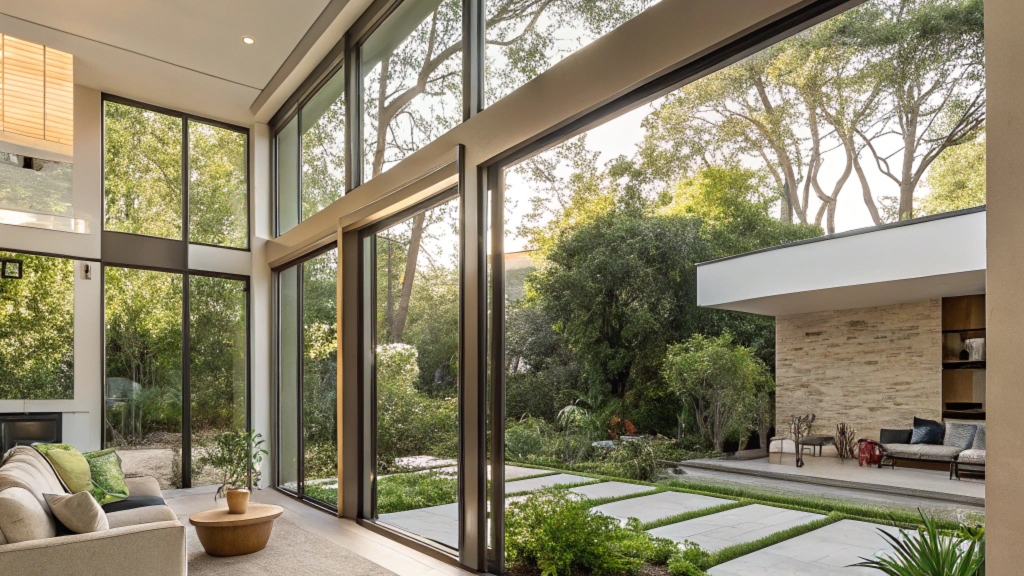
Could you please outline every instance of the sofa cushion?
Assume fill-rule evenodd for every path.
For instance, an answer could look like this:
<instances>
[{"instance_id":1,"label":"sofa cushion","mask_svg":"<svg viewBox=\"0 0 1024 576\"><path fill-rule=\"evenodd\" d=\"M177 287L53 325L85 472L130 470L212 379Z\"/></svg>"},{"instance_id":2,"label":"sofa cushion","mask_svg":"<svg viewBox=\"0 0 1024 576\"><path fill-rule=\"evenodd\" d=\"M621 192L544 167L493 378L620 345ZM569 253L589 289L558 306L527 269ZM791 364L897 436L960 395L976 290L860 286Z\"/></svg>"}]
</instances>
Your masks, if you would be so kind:
<instances>
[{"instance_id":1,"label":"sofa cushion","mask_svg":"<svg viewBox=\"0 0 1024 576\"><path fill-rule=\"evenodd\" d=\"M72 533L80 534L96 532L107 530L109 526L106 515L94 498L89 492L80 492L76 494L45 494L44 496L55 518Z\"/></svg>"},{"instance_id":2,"label":"sofa cushion","mask_svg":"<svg viewBox=\"0 0 1024 576\"><path fill-rule=\"evenodd\" d=\"M889 455L896 458L920 460L947 461L951 461L961 452L959 448L939 445L919 444L885 444L884 447Z\"/></svg>"},{"instance_id":3,"label":"sofa cushion","mask_svg":"<svg viewBox=\"0 0 1024 576\"><path fill-rule=\"evenodd\" d=\"M977 429L977 425L955 422L947 422L944 436L942 444L945 446L954 446L964 450L970 448L973 442Z\"/></svg>"},{"instance_id":4,"label":"sofa cushion","mask_svg":"<svg viewBox=\"0 0 1024 576\"><path fill-rule=\"evenodd\" d=\"M983 465L985 464L985 452L984 448L979 450L973 449L962 451L957 458L958 462L966 464Z\"/></svg>"},{"instance_id":5,"label":"sofa cushion","mask_svg":"<svg viewBox=\"0 0 1024 576\"><path fill-rule=\"evenodd\" d=\"M162 497L156 496L131 496L126 499L119 500L102 505L103 510L107 513L115 512L153 506L162 506L167 504Z\"/></svg>"},{"instance_id":6,"label":"sofa cushion","mask_svg":"<svg viewBox=\"0 0 1024 576\"><path fill-rule=\"evenodd\" d=\"M121 466L121 460L113 448L89 453L84 455L91 472L92 487L91 492L100 505L128 498L129 492Z\"/></svg>"},{"instance_id":7,"label":"sofa cushion","mask_svg":"<svg viewBox=\"0 0 1024 576\"><path fill-rule=\"evenodd\" d=\"M970 448L974 450L979 450L984 451L986 448L986 424L982 423L977 426L977 430L972 444Z\"/></svg>"},{"instance_id":8,"label":"sofa cushion","mask_svg":"<svg viewBox=\"0 0 1024 576\"><path fill-rule=\"evenodd\" d=\"M150 506L108 513L106 516L111 529L127 526L131 526L156 522L171 521L177 520L177 516L169 506L164 505L162 506Z\"/></svg>"},{"instance_id":9,"label":"sofa cushion","mask_svg":"<svg viewBox=\"0 0 1024 576\"><path fill-rule=\"evenodd\" d=\"M30 491L19 487L12 487L0 491L0 529L3 533L8 543L16 543L54 537L56 533L56 525L48 510L43 508Z\"/></svg>"},{"instance_id":10,"label":"sofa cushion","mask_svg":"<svg viewBox=\"0 0 1024 576\"><path fill-rule=\"evenodd\" d=\"M879 438L879 443L883 444L910 444L913 432L913 429L900 429L896 430L892 429L882 429Z\"/></svg>"},{"instance_id":11,"label":"sofa cushion","mask_svg":"<svg viewBox=\"0 0 1024 576\"><path fill-rule=\"evenodd\" d=\"M162 492L158 481L149 475L144 477L135 477L125 478L126 485L128 489L130 496L162 496Z\"/></svg>"},{"instance_id":12,"label":"sofa cushion","mask_svg":"<svg viewBox=\"0 0 1024 576\"><path fill-rule=\"evenodd\" d=\"M7 543L7 541L2 531L0 531L0 545L8 544Z\"/></svg>"},{"instance_id":13,"label":"sofa cushion","mask_svg":"<svg viewBox=\"0 0 1024 576\"><path fill-rule=\"evenodd\" d=\"M943 437L943 427L941 423L934 421L915 417L914 420L911 444L941 444Z\"/></svg>"},{"instance_id":14,"label":"sofa cushion","mask_svg":"<svg viewBox=\"0 0 1024 576\"><path fill-rule=\"evenodd\" d=\"M5 454L3 462L0 466L0 491L13 487L17 487L27 490L33 494L41 507L49 513L49 508L45 501L43 494L48 493L58 494L67 492L49 463L41 454L31 447L19 446L11 449Z\"/></svg>"},{"instance_id":15,"label":"sofa cushion","mask_svg":"<svg viewBox=\"0 0 1024 576\"><path fill-rule=\"evenodd\" d=\"M92 488L90 467L84 456L73 446L66 444L38 444L33 447L48 460L69 492L76 493L87 491Z\"/></svg>"}]
</instances>

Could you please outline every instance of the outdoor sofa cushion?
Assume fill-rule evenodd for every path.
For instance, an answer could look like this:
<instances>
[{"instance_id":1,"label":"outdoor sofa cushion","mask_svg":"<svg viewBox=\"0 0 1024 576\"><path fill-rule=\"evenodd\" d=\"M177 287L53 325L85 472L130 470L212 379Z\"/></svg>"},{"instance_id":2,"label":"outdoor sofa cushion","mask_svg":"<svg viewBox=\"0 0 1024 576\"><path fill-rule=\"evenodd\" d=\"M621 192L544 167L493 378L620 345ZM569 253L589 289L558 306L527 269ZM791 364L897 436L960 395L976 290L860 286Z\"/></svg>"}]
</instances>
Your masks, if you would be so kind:
<instances>
[{"instance_id":1,"label":"outdoor sofa cushion","mask_svg":"<svg viewBox=\"0 0 1024 576\"><path fill-rule=\"evenodd\" d=\"M944 446L952 446L959 447L962 451L971 447L978 428L976 424L969 424L957 422L947 422L945 430L945 434L942 442Z\"/></svg>"},{"instance_id":2,"label":"outdoor sofa cushion","mask_svg":"<svg viewBox=\"0 0 1024 576\"><path fill-rule=\"evenodd\" d=\"M942 461L951 461L962 452L961 448L948 446L925 444L883 444L889 456L902 459Z\"/></svg>"},{"instance_id":3,"label":"outdoor sofa cushion","mask_svg":"<svg viewBox=\"0 0 1024 576\"><path fill-rule=\"evenodd\" d=\"M879 443L884 444L910 444L913 432L913 429L902 429L898 430L886 429L882 429L879 438Z\"/></svg>"},{"instance_id":4,"label":"outdoor sofa cushion","mask_svg":"<svg viewBox=\"0 0 1024 576\"><path fill-rule=\"evenodd\" d=\"M984 451L986 448L986 423L981 423L977 427L977 431L970 449Z\"/></svg>"},{"instance_id":5,"label":"outdoor sofa cushion","mask_svg":"<svg viewBox=\"0 0 1024 576\"><path fill-rule=\"evenodd\" d=\"M911 444L939 444L942 442L944 429L942 424L936 421L928 420L915 417L914 420Z\"/></svg>"},{"instance_id":6,"label":"outdoor sofa cushion","mask_svg":"<svg viewBox=\"0 0 1024 576\"><path fill-rule=\"evenodd\" d=\"M985 449L978 450L974 449L969 449L960 453L958 457L958 462L964 464L985 465Z\"/></svg>"}]
</instances>

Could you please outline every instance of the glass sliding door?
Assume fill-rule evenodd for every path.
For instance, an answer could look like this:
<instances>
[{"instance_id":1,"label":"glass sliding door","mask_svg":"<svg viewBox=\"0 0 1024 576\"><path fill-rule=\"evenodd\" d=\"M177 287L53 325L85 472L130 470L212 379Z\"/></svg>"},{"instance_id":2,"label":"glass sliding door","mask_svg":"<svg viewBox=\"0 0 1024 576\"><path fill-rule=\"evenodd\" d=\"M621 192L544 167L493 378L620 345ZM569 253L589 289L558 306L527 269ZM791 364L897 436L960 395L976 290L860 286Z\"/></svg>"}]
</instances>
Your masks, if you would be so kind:
<instances>
[{"instance_id":1,"label":"glass sliding door","mask_svg":"<svg viewBox=\"0 0 1024 576\"><path fill-rule=\"evenodd\" d=\"M107 267L104 272L106 365L104 431L105 447L118 450L125 473L138 473L155 477L163 489L181 488L183 484L182 469L183 296L182 275L138 269Z\"/></svg>"},{"instance_id":2,"label":"glass sliding door","mask_svg":"<svg viewBox=\"0 0 1024 576\"><path fill-rule=\"evenodd\" d=\"M278 337L278 408L279 414L277 450L278 466L278 476L277 485L281 488L299 494L299 418L299 344L299 265L282 270L278 276L278 320L279 324Z\"/></svg>"},{"instance_id":3,"label":"glass sliding door","mask_svg":"<svg viewBox=\"0 0 1024 576\"><path fill-rule=\"evenodd\" d=\"M427 209L369 234L368 238L374 247L373 290L375 413L375 510L378 521L451 549L459 549L458 401L459 393L459 197L448 195Z\"/></svg>"},{"instance_id":4,"label":"glass sliding door","mask_svg":"<svg viewBox=\"0 0 1024 576\"><path fill-rule=\"evenodd\" d=\"M247 361L247 286L244 280L207 276L190 275L189 280L189 317L190 423L192 462L192 486L219 484L222 471L205 460L210 449L222 434L245 432L246 426Z\"/></svg>"},{"instance_id":5,"label":"glass sliding door","mask_svg":"<svg viewBox=\"0 0 1024 576\"><path fill-rule=\"evenodd\" d=\"M303 464L302 475L305 496L337 507L338 489L337 406L337 259L338 252L335 248L302 264L302 311L301 428Z\"/></svg>"},{"instance_id":6,"label":"glass sliding door","mask_svg":"<svg viewBox=\"0 0 1024 576\"><path fill-rule=\"evenodd\" d=\"M336 281L337 277L337 249L333 248L278 271L278 429L277 433L278 487L299 497L312 499L330 507L336 507L338 494L337 395Z\"/></svg>"}]
</instances>

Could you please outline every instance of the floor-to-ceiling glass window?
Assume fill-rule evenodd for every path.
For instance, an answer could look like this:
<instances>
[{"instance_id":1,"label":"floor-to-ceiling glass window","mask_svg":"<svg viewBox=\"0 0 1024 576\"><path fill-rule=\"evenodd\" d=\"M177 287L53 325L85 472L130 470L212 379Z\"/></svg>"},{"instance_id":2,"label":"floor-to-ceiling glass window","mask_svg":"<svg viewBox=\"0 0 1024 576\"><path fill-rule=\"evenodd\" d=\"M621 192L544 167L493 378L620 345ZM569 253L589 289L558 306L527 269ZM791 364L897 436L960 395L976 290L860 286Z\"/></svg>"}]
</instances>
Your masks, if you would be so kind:
<instances>
[{"instance_id":1,"label":"floor-to-ceiling glass window","mask_svg":"<svg viewBox=\"0 0 1024 576\"><path fill-rule=\"evenodd\" d=\"M459 198L448 195L438 204L373 233L370 238L375 248L374 266L373 317L376 338L374 372L376 407L376 467L375 474L376 514L379 521L452 549L459 548L458 490L459 304Z\"/></svg>"},{"instance_id":2,"label":"floor-to-ceiling glass window","mask_svg":"<svg viewBox=\"0 0 1024 576\"><path fill-rule=\"evenodd\" d=\"M191 274L189 278L189 362L190 422L192 461L192 486L219 484L224 471L208 460L222 435L243 432L246 428L247 360L247 284L245 280Z\"/></svg>"},{"instance_id":3,"label":"floor-to-ceiling glass window","mask_svg":"<svg viewBox=\"0 0 1024 576\"><path fill-rule=\"evenodd\" d=\"M400 4L360 47L361 71L363 78L363 180L370 180L460 123L463 118L463 0L408 0Z\"/></svg>"},{"instance_id":4,"label":"floor-to-ceiling glass window","mask_svg":"<svg viewBox=\"0 0 1024 576\"><path fill-rule=\"evenodd\" d=\"M302 497L310 498L330 506L337 506L338 492L337 397L337 249L333 248L278 271L278 437L278 487Z\"/></svg>"},{"instance_id":5,"label":"floor-to-ceiling glass window","mask_svg":"<svg viewBox=\"0 0 1024 576\"><path fill-rule=\"evenodd\" d=\"M104 271L105 307L106 366L104 428L105 447L117 449L126 473L137 472L154 476L164 489L181 488L183 483L182 472L183 295L182 274L128 268L106 267Z\"/></svg>"},{"instance_id":6,"label":"floor-to-ceiling glass window","mask_svg":"<svg viewBox=\"0 0 1024 576\"><path fill-rule=\"evenodd\" d=\"M206 460L221 435L245 431L248 387L247 352L247 283L245 279L189 274L186 293L184 274L110 266L104 267L105 321L105 389L104 446L117 449L126 472L155 476L164 489L218 484L221 471ZM188 302L187 333L183 328L185 303ZM187 365L183 346L187 346Z\"/></svg>"}]
</instances>

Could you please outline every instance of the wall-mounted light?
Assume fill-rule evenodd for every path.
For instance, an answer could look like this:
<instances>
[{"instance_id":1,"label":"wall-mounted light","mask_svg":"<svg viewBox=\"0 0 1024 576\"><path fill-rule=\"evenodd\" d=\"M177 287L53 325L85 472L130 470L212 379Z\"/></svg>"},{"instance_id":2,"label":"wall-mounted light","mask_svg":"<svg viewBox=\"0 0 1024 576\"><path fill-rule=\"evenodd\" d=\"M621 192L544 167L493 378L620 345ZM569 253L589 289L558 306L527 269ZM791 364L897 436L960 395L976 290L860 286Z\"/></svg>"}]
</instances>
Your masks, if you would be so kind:
<instances>
[{"instance_id":1,"label":"wall-mounted light","mask_svg":"<svg viewBox=\"0 0 1024 576\"><path fill-rule=\"evenodd\" d=\"M243 43L248 44L246 45L251 45L255 43L255 40L251 37L246 36L242 38Z\"/></svg>"}]
</instances>

